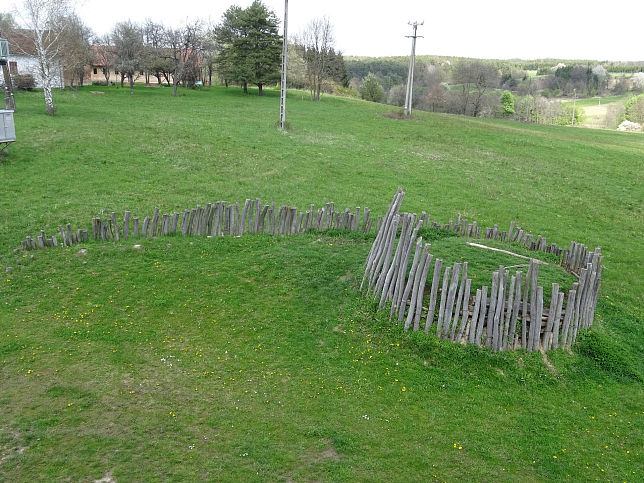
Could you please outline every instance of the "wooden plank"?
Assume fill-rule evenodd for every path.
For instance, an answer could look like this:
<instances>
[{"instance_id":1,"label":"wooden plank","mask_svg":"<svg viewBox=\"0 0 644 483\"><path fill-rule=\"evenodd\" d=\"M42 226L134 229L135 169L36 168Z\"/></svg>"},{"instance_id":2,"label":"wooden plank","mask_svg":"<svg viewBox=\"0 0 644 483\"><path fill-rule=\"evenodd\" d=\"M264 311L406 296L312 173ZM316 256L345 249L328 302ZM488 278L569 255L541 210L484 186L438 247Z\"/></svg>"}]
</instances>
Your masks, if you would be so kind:
<instances>
[{"instance_id":1,"label":"wooden plank","mask_svg":"<svg viewBox=\"0 0 644 483\"><path fill-rule=\"evenodd\" d=\"M428 272L432 262L433 255L428 253L421 274L418 291L416 310L414 317L414 323L413 330L418 331L420 327L420 323L422 314L422 310L425 286L426 286ZM427 250L429 250L430 245L426 244ZM422 218L421 221L422 224Z\"/></svg>"},{"instance_id":2,"label":"wooden plank","mask_svg":"<svg viewBox=\"0 0 644 483\"><path fill-rule=\"evenodd\" d=\"M427 315L425 327L425 332L428 333L433 323L435 311L438 288L440 281L440 276L442 268L442 259L436 259L435 264L431 288L430 295L430 300Z\"/></svg>"},{"instance_id":3,"label":"wooden plank","mask_svg":"<svg viewBox=\"0 0 644 483\"><path fill-rule=\"evenodd\" d=\"M372 288L372 282L374 274L381 253L385 244L384 241L389 235L388 234L394 216L398 216L397 212L399 204L402 199L402 190L399 188L392 200L385 216L387 221L384 225L385 228L381 230L379 221L376 237L368 255L365 270L360 288L362 290L367 280L369 281L368 291Z\"/></svg>"},{"instance_id":4,"label":"wooden plank","mask_svg":"<svg viewBox=\"0 0 644 483\"><path fill-rule=\"evenodd\" d=\"M398 307L403 299L403 294L405 283L405 277L409 259L411 255L411 251L419 231L422 226L422 220L416 221L416 214L404 214L403 217L406 221L407 227L406 225L405 236L400 238L402 245L403 255L397 268L394 274L394 280L395 280L392 294L393 306ZM415 222L416 223L415 228L411 229Z\"/></svg>"},{"instance_id":5,"label":"wooden plank","mask_svg":"<svg viewBox=\"0 0 644 483\"><path fill-rule=\"evenodd\" d=\"M451 341L455 341L456 330L458 325L458 321L461 313L461 309L463 304L463 296L465 289L465 285L467 277L468 262L463 262L462 267L461 281L459 285L458 293L456 299L456 308L455 308L453 320L451 324L450 335L449 337ZM465 303L465 304L466 306L469 301L469 297Z\"/></svg>"},{"instance_id":6,"label":"wooden plank","mask_svg":"<svg viewBox=\"0 0 644 483\"><path fill-rule=\"evenodd\" d=\"M69 246L66 239L65 232L62 226L63 225L60 225L58 226L61 237L61 243L63 247L65 246Z\"/></svg>"},{"instance_id":7,"label":"wooden plank","mask_svg":"<svg viewBox=\"0 0 644 483\"><path fill-rule=\"evenodd\" d=\"M147 215L144 219L142 229L142 235L145 236L143 237L148 236L148 228L150 220L150 217L148 216Z\"/></svg>"},{"instance_id":8,"label":"wooden plank","mask_svg":"<svg viewBox=\"0 0 644 483\"><path fill-rule=\"evenodd\" d=\"M554 323L552 337L550 341L550 347L553 349L557 349L559 345L559 334L561 318L564 298L564 292L558 292L557 297L557 304L556 311L554 319Z\"/></svg>"},{"instance_id":9,"label":"wooden plank","mask_svg":"<svg viewBox=\"0 0 644 483\"><path fill-rule=\"evenodd\" d=\"M429 245L427 244L423 247L420 261L415 268L413 275L410 271L409 280L412 281L412 291L407 318L404 326L405 330L409 329L413 321L416 312L419 293L420 281L423 269L424 269L428 255ZM406 305L406 296L403 299L402 305ZM419 240L422 246L422 237L419 237ZM422 295L421 297L421 304L422 302Z\"/></svg>"},{"instance_id":10,"label":"wooden plank","mask_svg":"<svg viewBox=\"0 0 644 483\"><path fill-rule=\"evenodd\" d=\"M168 214L163 214L162 233L165 236L169 235L170 231L170 215Z\"/></svg>"},{"instance_id":11,"label":"wooden plank","mask_svg":"<svg viewBox=\"0 0 644 483\"><path fill-rule=\"evenodd\" d=\"M380 274L376 286L376 292L381 294L379 305L379 309L383 308L387 300L391 300L392 294L391 288L395 283L395 276L403 263L402 260L404 249L406 235L409 225L407 217L403 217L403 224L398 244L392 261L387 270L383 270ZM416 250L414 260L412 264L413 271L421 252L422 243L422 239L419 239L416 246ZM392 304L390 315L391 316L396 307ZM399 319L398 324L402 321Z\"/></svg>"},{"instance_id":12,"label":"wooden plank","mask_svg":"<svg viewBox=\"0 0 644 483\"><path fill-rule=\"evenodd\" d=\"M562 347L569 347L569 338L571 331L571 323L574 315L576 298L576 290L578 286L578 283L574 283L571 289L568 294L564 316L561 337L561 343Z\"/></svg>"},{"instance_id":13,"label":"wooden plank","mask_svg":"<svg viewBox=\"0 0 644 483\"><path fill-rule=\"evenodd\" d=\"M402 304L405 287L405 277L409 261L410 252L407 251L407 247L411 248L414 241L411 236L411 216L408 214L400 214L400 235L398 238L398 243L394 257L396 262L392 264L391 280L386 292L386 297L392 301L390 309L390 319ZM415 254L419 257L422 252L417 245Z\"/></svg>"},{"instance_id":14,"label":"wooden plank","mask_svg":"<svg viewBox=\"0 0 644 483\"><path fill-rule=\"evenodd\" d=\"M66 226L66 237L69 245L70 247L73 243L72 240L71 231L71 227L70 223L67 223Z\"/></svg>"},{"instance_id":15,"label":"wooden plank","mask_svg":"<svg viewBox=\"0 0 644 483\"><path fill-rule=\"evenodd\" d=\"M539 319L536 324L531 323L534 321L533 312L535 307L538 290L538 272L539 266L534 259L531 262L531 266L530 297L530 314L531 328L535 327L532 336L532 346L528 342L528 350L536 350L535 341L538 343L541 320Z\"/></svg>"},{"instance_id":16,"label":"wooden plank","mask_svg":"<svg viewBox=\"0 0 644 483\"><path fill-rule=\"evenodd\" d=\"M292 213L291 217L290 234L294 234L297 233L297 224L299 219L298 212L296 207L292 207L291 209Z\"/></svg>"},{"instance_id":17,"label":"wooden plank","mask_svg":"<svg viewBox=\"0 0 644 483\"><path fill-rule=\"evenodd\" d=\"M124 213L123 230L123 237L126 241L127 240L129 236L129 224L131 213L127 209Z\"/></svg>"},{"instance_id":18,"label":"wooden plank","mask_svg":"<svg viewBox=\"0 0 644 483\"><path fill-rule=\"evenodd\" d=\"M467 342L471 344L475 342L477 326L481 304L482 293L481 289L477 289L476 292L474 306L470 323L466 333Z\"/></svg>"},{"instance_id":19,"label":"wooden plank","mask_svg":"<svg viewBox=\"0 0 644 483\"><path fill-rule=\"evenodd\" d=\"M509 330L510 326L510 321L512 317L514 305L514 300L516 280L516 276L514 274L510 279L510 285L507 294L507 301L504 318L502 338L499 350L508 350L510 343ZM508 272L506 270L506 281L508 277Z\"/></svg>"},{"instance_id":20,"label":"wooden plank","mask_svg":"<svg viewBox=\"0 0 644 483\"><path fill-rule=\"evenodd\" d=\"M502 253L516 257L533 261L538 264L544 265L548 265L548 263L541 260L535 259L534 258L522 255L506 250L500 249L479 244L470 242L466 242L466 245L478 248L485 249L493 251Z\"/></svg>"},{"instance_id":21,"label":"wooden plank","mask_svg":"<svg viewBox=\"0 0 644 483\"><path fill-rule=\"evenodd\" d=\"M185 209L183 215L181 226L181 234L185 236L188 232L188 228L189 216L190 213L188 209Z\"/></svg>"},{"instance_id":22,"label":"wooden plank","mask_svg":"<svg viewBox=\"0 0 644 483\"><path fill-rule=\"evenodd\" d=\"M521 307L522 291L522 271L517 271L515 275L516 282L515 285L515 291L509 330L508 333L508 347L510 350L514 349L515 344L514 344L516 329L517 320L518 320Z\"/></svg>"},{"instance_id":23,"label":"wooden plank","mask_svg":"<svg viewBox=\"0 0 644 483\"><path fill-rule=\"evenodd\" d=\"M362 232L368 232L369 222L371 221L369 217L371 212L369 208L368 207L364 207L363 212L363 217Z\"/></svg>"},{"instance_id":24,"label":"wooden plank","mask_svg":"<svg viewBox=\"0 0 644 483\"><path fill-rule=\"evenodd\" d=\"M457 342L462 342L463 338L467 339L465 332L469 315L469 302L471 294L471 279L467 278L465 282L465 286L463 299L462 310L462 316L460 325L458 333L455 339L453 339Z\"/></svg>"},{"instance_id":25,"label":"wooden plank","mask_svg":"<svg viewBox=\"0 0 644 483\"><path fill-rule=\"evenodd\" d=\"M389 259L392 251L400 216L396 215L388 229L387 237L378 257L374 262L375 269L373 271L369 283L369 290L372 290L383 266L386 266L385 261Z\"/></svg>"},{"instance_id":26,"label":"wooden plank","mask_svg":"<svg viewBox=\"0 0 644 483\"><path fill-rule=\"evenodd\" d=\"M244 205L242 210L239 230L237 234L241 236L244 232L245 226L247 219L249 209L249 205L251 201L250 199L245 199Z\"/></svg>"},{"instance_id":27,"label":"wooden plank","mask_svg":"<svg viewBox=\"0 0 644 483\"><path fill-rule=\"evenodd\" d=\"M447 303L446 301L445 313L443 321L442 338L447 338L451 328L453 309L454 311L454 304L459 282L460 273L461 273L462 264L457 262L453 265L451 281L450 282Z\"/></svg>"},{"instance_id":28,"label":"wooden plank","mask_svg":"<svg viewBox=\"0 0 644 483\"><path fill-rule=\"evenodd\" d=\"M441 338L442 334L444 314L448 296L448 285L450 281L450 276L452 268L448 266L445 270L443 278L443 282L441 292L441 298L439 307L439 311L437 325L437 337Z\"/></svg>"},{"instance_id":29,"label":"wooden plank","mask_svg":"<svg viewBox=\"0 0 644 483\"><path fill-rule=\"evenodd\" d=\"M559 286L557 283L552 283L551 299L549 309L548 317L546 327L542 339L542 346L544 350L549 350L551 345L552 336L558 300Z\"/></svg>"},{"instance_id":30,"label":"wooden plank","mask_svg":"<svg viewBox=\"0 0 644 483\"><path fill-rule=\"evenodd\" d=\"M150 228L151 234L150 236L157 236L158 234L158 224L160 216L159 209L158 207L155 207L154 215L153 216L151 226Z\"/></svg>"},{"instance_id":31,"label":"wooden plank","mask_svg":"<svg viewBox=\"0 0 644 483\"><path fill-rule=\"evenodd\" d=\"M499 266L499 284L497 294L497 298L493 322L493 337L492 346L495 351L501 350L502 342L504 313L507 281L509 271L502 266Z\"/></svg>"},{"instance_id":32,"label":"wooden plank","mask_svg":"<svg viewBox=\"0 0 644 483\"><path fill-rule=\"evenodd\" d=\"M479 316L478 320L476 324L476 331L474 343L478 346L481 346L481 340L486 318L487 306L487 299L488 287L484 285L481 290L481 299L480 303Z\"/></svg>"},{"instance_id":33,"label":"wooden plank","mask_svg":"<svg viewBox=\"0 0 644 483\"><path fill-rule=\"evenodd\" d=\"M139 218L137 217L133 217L133 235L138 238L140 236L139 225Z\"/></svg>"},{"instance_id":34,"label":"wooden plank","mask_svg":"<svg viewBox=\"0 0 644 483\"><path fill-rule=\"evenodd\" d=\"M487 319L486 324L486 339L485 343L486 347L492 347L493 338L494 330L494 318L496 310L496 306L498 295L500 282L499 280L500 276L498 271L495 271L492 278L491 291L489 302L489 307Z\"/></svg>"},{"instance_id":35,"label":"wooden plank","mask_svg":"<svg viewBox=\"0 0 644 483\"><path fill-rule=\"evenodd\" d=\"M539 350L540 338L541 331L543 311L543 289L542 285L537 287L536 304L535 324L534 341L533 350Z\"/></svg>"},{"instance_id":36,"label":"wooden plank","mask_svg":"<svg viewBox=\"0 0 644 483\"><path fill-rule=\"evenodd\" d=\"M176 234L177 226L178 225L179 213L177 212L173 212L172 222L170 232L172 234Z\"/></svg>"},{"instance_id":37,"label":"wooden plank","mask_svg":"<svg viewBox=\"0 0 644 483\"><path fill-rule=\"evenodd\" d=\"M257 232L260 233L264 233L265 227L265 222L266 216L270 207L268 206L270 205L265 205L262 209L258 218L258 225Z\"/></svg>"},{"instance_id":38,"label":"wooden plank","mask_svg":"<svg viewBox=\"0 0 644 483\"><path fill-rule=\"evenodd\" d=\"M405 217L398 214L396 214L392 220L383 226L383 236L372 261L372 271L369 282L369 289L372 289L375 282L386 265L385 262L395 243L396 231L399 223L405 220Z\"/></svg>"}]
</instances>

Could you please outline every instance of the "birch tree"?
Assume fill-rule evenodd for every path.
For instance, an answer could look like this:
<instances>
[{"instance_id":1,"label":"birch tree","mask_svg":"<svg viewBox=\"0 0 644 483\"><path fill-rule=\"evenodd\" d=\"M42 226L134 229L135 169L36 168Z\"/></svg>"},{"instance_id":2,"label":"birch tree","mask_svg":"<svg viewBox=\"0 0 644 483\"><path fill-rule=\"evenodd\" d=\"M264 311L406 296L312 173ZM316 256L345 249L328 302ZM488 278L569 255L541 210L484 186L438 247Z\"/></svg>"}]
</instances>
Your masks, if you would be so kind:
<instances>
[{"instance_id":1,"label":"birch tree","mask_svg":"<svg viewBox=\"0 0 644 483\"><path fill-rule=\"evenodd\" d=\"M67 24L62 20L72 14L72 9L68 0L24 0L22 14L22 24L26 28L20 32L25 42L16 49L23 54L34 55L37 62L38 74L42 83L47 114L55 115L55 107L52 92L56 79L62 75L60 61L62 45L61 38Z\"/></svg>"}]
</instances>

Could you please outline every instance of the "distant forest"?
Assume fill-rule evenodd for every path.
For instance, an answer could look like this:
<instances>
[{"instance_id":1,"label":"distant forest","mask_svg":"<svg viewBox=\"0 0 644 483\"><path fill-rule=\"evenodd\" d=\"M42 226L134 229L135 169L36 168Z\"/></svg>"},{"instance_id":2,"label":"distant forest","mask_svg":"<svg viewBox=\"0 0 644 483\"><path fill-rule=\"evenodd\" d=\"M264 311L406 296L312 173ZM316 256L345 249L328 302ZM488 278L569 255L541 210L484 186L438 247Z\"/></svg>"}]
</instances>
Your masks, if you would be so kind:
<instances>
[{"instance_id":1,"label":"distant forest","mask_svg":"<svg viewBox=\"0 0 644 483\"><path fill-rule=\"evenodd\" d=\"M574 107L563 101L589 97L630 95L639 98L625 105L644 104L644 62L601 62L586 60L549 59L531 60L484 60L467 58L432 56L417 56L414 77L413 104L414 109L482 117L514 118L521 121L551 124L568 124L581 122L582 110L575 111ZM348 91L369 100L399 106L404 105L409 62L409 57L344 57ZM628 111L623 108L614 113L611 125L628 118Z\"/></svg>"}]
</instances>

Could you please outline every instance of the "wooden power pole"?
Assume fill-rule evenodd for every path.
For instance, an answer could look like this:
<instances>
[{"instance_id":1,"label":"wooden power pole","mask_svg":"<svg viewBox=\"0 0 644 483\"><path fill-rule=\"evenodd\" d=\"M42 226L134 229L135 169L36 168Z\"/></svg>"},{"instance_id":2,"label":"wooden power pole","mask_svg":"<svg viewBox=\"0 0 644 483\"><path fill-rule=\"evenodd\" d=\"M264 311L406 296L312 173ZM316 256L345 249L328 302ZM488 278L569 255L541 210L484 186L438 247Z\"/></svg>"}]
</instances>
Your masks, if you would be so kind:
<instances>
[{"instance_id":1,"label":"wooden power pole","mask_svg":"<svg viewBox=\"0 0 644 483\"><path fill-rule=\"evenodd\" d=\"M285 129L286 119L285 107L286 105L286 87L287 65L287 37L288 15L288 0L285 0L284 22L283 35L282 60L281 86L280 105L280 128Z\"/></svg>"},{"instance_id":2,"label":"wooden power pole","mask_svg":"<svg viewBox=\"0 0 644 483\"><path fill-rule=\"evenodd\" d=\"M413 28L413 36L406 36L407 38L412 37L412 48L408 74L406 95L404 109L404 114L407 116L411 116L412 110L412 102L413 80L415 64L415 51L417 35L417 27L424 24L424 21L419 23L417 22L408 22Z\"/></svg>"}]
</instances>

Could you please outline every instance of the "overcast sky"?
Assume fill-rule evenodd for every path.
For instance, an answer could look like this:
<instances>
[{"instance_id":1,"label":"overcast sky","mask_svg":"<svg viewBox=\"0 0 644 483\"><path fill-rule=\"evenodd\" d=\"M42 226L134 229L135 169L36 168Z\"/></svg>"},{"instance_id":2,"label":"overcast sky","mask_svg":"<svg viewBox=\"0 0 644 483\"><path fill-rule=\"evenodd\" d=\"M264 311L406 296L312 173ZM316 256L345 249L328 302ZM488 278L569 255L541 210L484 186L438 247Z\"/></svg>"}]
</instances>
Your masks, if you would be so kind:
<instances>
[{"instance_id":1,"label":"overcast sky","mask_svg":"<svg viewBox=\"0 0 644 483\"><path fill-rule=\"evenodd\" d=\"M616 3L585 0L489 0L469 1L395 0L389 1L367 0L289 0L289 37L301 31L312 18L327 16L334 27L337 48L347 55L372 56L388 56L409 55L412 41L404 36L411 34L410 20L425 21L418 31L417 53L469 57L508 59L513 58L533 59L550 58L644 61L644 49L642 41L642 22L644 18L644 0L623 0ZM77 11L86 24L98 33L106 33L119 21L130 19L140 23L147 18L174 27L197 18L219 22L224 11L231 5L248 6L253 0L77 0ZM264 0L265 4L283 20L284 0Z\"/></svg>"}]
</instances>

